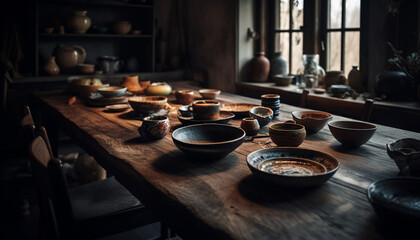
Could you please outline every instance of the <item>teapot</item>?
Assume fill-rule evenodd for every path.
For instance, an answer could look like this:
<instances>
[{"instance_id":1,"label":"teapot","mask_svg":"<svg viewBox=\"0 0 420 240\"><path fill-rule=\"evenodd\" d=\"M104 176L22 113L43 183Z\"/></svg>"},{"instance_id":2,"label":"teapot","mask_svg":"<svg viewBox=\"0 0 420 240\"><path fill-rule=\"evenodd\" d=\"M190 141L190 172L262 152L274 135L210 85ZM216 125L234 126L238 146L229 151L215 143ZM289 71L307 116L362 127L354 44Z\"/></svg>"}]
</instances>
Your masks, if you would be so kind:
<instances>
[{"instance_id":1,"label":"teapot","mask_svg":"<svg viewBox=\"0 0 420 240\"><path fill-rule=\"evenodd\" d=\"M84 62L86 58L86 52L84 48L80 46L76 45L70 46L64 45L58 44L53 51L53 55L54 57L55 55L57 64L63 72L72 72L76 66L76 65Z\"/></svg>"}]
</instances>

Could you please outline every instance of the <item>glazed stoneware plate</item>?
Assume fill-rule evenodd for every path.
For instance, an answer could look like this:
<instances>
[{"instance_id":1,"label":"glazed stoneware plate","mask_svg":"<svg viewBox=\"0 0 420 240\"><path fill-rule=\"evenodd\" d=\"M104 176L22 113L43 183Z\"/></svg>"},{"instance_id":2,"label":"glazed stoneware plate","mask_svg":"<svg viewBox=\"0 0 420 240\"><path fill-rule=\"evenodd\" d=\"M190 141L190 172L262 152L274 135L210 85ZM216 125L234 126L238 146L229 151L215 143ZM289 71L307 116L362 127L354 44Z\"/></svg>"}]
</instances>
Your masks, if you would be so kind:
<instances>
[{"instance_id":1,"label":"glazed stoneware plate","mask_svg":"<svg viewBox=\"0 0 420 240\"><path fill-rule=\"evenodd\" d=\"M339 162L332 156L326 153L310 149L289 147L277 147L258 150L251 153L247 156L247 164L253 174L262 180L285 187L301 188L317 186L322 184L332 177L339 168Z\"/></svg>"},{"instance_id":2,"label":"glazed stoneware plate","mask_svg":"<svg viewBox=\"0 0 420 240\"><path fill-rule=\"evenodd\" d=\"M228 112L220 112L220 116L218 119L210 120L197 120L192 117L185 117L181 115L178 116L179 121L184 125L198 124L207 123L216 123L225 124L229 122L230 120L231 119L235 117L236 116L232 113Z\"/></svg>"},{"instance_id":3,"label":"glazed stoneware plate","mask_svg":"<svg viewBox=\"0 0 420 240\"><path fill-rule=\"evenodd\" d=\"M420 178L404 177L397 178L390 178L379 180L371 184L367 190L367 197L369 201L378 215L385 220L391 220L399 222L404 221L411 223L415 222L418 227L420 223Z\"/></svg>"},{"instance_id":4,"label":"glazed stoneware plate","mask_svg":"<svg viewBox=\"0 0 420 240\"><path fill-rule=\"evenodd\" d=\"M241 103L221 103L221 111L231 112L231 113L235 114L236 117L248 117L249 115L249 110L258 105L253 104Z\"/></svg>"}]
</instances>

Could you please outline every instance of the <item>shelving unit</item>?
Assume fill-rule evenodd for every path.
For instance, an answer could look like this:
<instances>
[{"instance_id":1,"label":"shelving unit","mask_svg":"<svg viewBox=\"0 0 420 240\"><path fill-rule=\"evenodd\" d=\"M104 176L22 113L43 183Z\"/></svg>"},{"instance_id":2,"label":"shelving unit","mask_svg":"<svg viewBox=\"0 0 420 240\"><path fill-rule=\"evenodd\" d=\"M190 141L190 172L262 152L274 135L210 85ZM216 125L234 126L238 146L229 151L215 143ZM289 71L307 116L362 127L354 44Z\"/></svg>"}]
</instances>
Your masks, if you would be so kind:
<instances>
[{"instance_id":1,"label":"shelving unit","mask_svg":"<svg viewBox=\"0 0 420 240\"><path fill-rule=\"evenodd\" d=\"M71 46L76 45L83 47L87 54L85 63L97 64L96 59L101 56L115 56L122 60L123 64L118 74L145 72L154 72L155 68L155 53L154 4L152 0L140 1L134 1L110 0L106 1L90 0L38 0L36 5L35 24L36 34L35 39L36 45L35 62L35 76L40 77L44 76L41 70L46 58L52 55L53 49L59 44ZM65 27L65 21L75 10L85 10L92 23L90 29L84 34L69 33L66 29L64 34L57 33L60 25ZM130 33L125 35L116 34L111 31L111 24L116 21L130 21L133 29L141 30L141 34L135 35ZM107 33L96 33L92 31L92 26L104 27L108 27ZM54 33L45 33L46 27L54 27Z\"/></svg>"}]
</instances>

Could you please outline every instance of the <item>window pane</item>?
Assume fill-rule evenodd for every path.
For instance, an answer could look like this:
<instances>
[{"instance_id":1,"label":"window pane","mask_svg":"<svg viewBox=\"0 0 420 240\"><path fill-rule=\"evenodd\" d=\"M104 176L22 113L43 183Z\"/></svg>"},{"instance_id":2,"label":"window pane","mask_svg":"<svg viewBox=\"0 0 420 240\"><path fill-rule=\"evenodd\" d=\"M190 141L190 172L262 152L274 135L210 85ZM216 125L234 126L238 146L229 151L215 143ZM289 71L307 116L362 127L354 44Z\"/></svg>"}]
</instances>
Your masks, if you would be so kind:
<instances>
[{"instance_id":1,"label":"window pane","mask_svg":"<svg viewBox=\"0 0 420 240\"><path fill-rule=\"evenodd\" d=\"M327 54L327 70L341 70L341 32L330 32L328 33L327 34L328 43Z\"/></svg>"},{"instance_id":2,"label":"window pane","mask_svg":"<svg viewBox=\"0 0 420 240\"><path fill-rule=\"evenodd\" d=\"M302 61L303 51L303 33L301 32L295 32L297 33L292 33L292 52L291 69L291 73L292 73L296 74L298 69L303 65Z\"/></svg>"},{"instance_id":3,"label":"window pane","mask_svg":"<svg viewBox=\"0 0 420 240\"><path fill-rule=\"evenodd\" d=\"M289 33L277 33L275 37L275 52L282 52L282 55L286 60L289 64L289 47L290 49L289 42Z\"/></svg>"},{"instance_id":4,"label":"window pane","mask_svg":"<svg viewBox=\"0 0 420 240\"><path fill-rule=\"evenodd\" d=\"M348 28L360 28L360 0L346 0L346 23L345 27Z\"/></svg>"},{"instance_id":5,"label":"window pane","mask_svg":"<svg viewBox=\"0 0 420 240\"><path fill-rule=\"evenodd\" d=\"M303 26L303 15L304 11L303 6L303 0L299 0L301 1L298 1L293 4L292 13L292 29L300 29L301 26Z\"/></svg>"},{"instance_id":6,"label":"window pane","mask_svg":"<svg viewBox=\"0 0 420 240\"><path fill-rule=\"evenodd\" d=\"M359 66L360 59L359 55L360 49L360 32L346 32L345 35L345 64L344 73L347 75L350 71L353 65L354 66Z\"/></svg>"},{"instance_id":7,"label":"window pane","mask_svg":"<svg viewBox=\"0 0 420 240\"><path fill-rule=\"evenodd\" d=\"M341 24L342 16L342 1L340 0L329 0L328 3L328 11L329 9L328 16L328 28L341 28L342 22Z\"/></svg>"},{"instance_id":8,"label":"window pane","mask_svg":"<svg viewBox=\"0 0 420 240\"><path fill-rule=\"evenodd\" d=\"M290 29L289 22L290 22L289 15L290 10L289 5L289 0L279 0L278 6L279 6L278 12L279 16L277 20L276 27L277 29L286 30Z\"/></svg>"}]
</instances>

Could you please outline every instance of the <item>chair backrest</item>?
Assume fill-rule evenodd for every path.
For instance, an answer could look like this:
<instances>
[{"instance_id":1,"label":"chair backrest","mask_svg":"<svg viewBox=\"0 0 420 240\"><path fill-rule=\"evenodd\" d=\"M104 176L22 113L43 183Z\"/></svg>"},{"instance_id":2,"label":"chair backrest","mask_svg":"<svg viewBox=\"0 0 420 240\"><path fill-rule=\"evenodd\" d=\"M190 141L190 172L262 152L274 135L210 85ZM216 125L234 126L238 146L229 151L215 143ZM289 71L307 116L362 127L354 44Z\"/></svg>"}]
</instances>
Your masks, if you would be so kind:
<instances>
[{"instance_id":1,"label":"chair backrest","mask_svg":"<svg viewBox=\"0 0 420 240\"><path fill-rule=\"evenodd\" d=\"M305 108L307 104L307 100L309 92L309 91L305 89L302 91L301 102L301 107Z\"/></svg>"},{"instance_id":2,"label":"chair backrest","mask_svg":"<svg viewBox=\"0 0 420 240\"><path fill-rule=\"evenodd\" d=\"M370 121L372 109L373 109L373 103L374 103L372 99L366 99L362 111L361 116L361 120L366 121Z\"/></svg>"},{"instance_id":3,"label":"chair backrest","mask_svg":"<svg viewBox=\"0 0 420 240\"><path fill-rule=\"evenodd\" d=\"M62 162L56 158L52 158L47 145L43 137L38 136L31 142L29 151L32 158L33 172L34 176L38 183L36 189L40 196L42 201L46 201L42 204L48 204L48 200L52 202L55 218L61 238L67 238L71 239L75 233L74 221L71 203L69 195L67 182L62 167ZM39 131L43 131L46 134L44 127Z\"/></svg>"}]
</instances>

